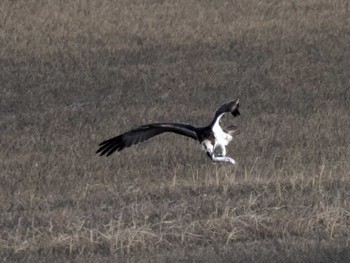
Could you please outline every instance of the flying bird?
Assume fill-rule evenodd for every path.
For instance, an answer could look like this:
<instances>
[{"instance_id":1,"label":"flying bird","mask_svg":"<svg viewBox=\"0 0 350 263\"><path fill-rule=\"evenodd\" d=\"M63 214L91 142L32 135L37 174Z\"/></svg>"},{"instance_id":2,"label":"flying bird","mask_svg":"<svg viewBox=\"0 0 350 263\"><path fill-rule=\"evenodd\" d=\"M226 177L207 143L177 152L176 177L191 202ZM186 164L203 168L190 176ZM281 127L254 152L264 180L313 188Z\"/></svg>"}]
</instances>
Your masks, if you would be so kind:
<instances>
[{"instance_id":1,"label":"flying bird","mask_svg":"<svg viewBox=\"0 0 350 263\"><path fill-rule=\"evenodd\" d=\"M115 152L147 140L155 136L166 132L170 132L186 136L198 141L202 146L202 148L210 159L215 162L228 162L232 164L236 164L236 161L232 158L226 156L226 147L232 139L232 135L239 133L238 127L234 125L228 127L224 130L220 125L220 120L225 113L230 113L235 117L240 115L239 106L239 99L233 100L224 104L217 109L213 120L209 125L202 127L196 127L189 124L177 123L155 123L143 125L139 127L126 132L110 139L106 140L99 144L99 148L96 153L100 153L100 157L104 155L108 156ZM215 150L220 148L221 152L217 154Z\"/></svg>"}]
</instances>

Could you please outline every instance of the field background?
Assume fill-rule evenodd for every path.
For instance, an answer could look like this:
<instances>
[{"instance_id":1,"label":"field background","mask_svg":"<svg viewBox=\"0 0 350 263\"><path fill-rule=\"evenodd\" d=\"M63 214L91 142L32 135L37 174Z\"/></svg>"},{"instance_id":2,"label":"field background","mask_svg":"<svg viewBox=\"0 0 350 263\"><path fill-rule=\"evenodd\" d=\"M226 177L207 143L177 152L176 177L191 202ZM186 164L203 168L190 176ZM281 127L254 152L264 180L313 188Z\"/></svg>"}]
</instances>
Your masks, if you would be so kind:
<instances>
[{"instance_id":1,"label":"field background","mask_svg":"<svg viewBox=\"0 0 350 263\"><path fill-rule=\"evenodd\" d=\"M344 0L317 0L147 1L78 0L74 1L5 1L0 2L0 92L1 96L0 113L0 257L3 262L57 262L74 260L78 262L151 261L206 262L346 262L350 256L350 19L349 2ZM208 124L220 102L240 98L242 115L238 118L225 117L224 124L239 124L242 131L228 147L228 154L238 162L238 166L211 163L195 141L184 137L167 134L107 158L95 155L98 143L138 125L158 121L180 121L201 125Z\"/></svg>"}]
</instances>

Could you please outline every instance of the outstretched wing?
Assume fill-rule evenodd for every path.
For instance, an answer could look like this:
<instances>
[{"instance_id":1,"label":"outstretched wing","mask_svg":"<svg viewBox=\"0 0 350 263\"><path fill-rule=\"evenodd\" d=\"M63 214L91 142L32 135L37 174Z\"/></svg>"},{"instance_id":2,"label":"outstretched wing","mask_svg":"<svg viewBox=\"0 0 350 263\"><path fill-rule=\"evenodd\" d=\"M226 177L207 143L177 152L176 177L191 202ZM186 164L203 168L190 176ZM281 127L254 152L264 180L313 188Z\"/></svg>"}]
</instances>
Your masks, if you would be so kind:
<instances>
[{"instance_id":1,"label":"outstretched wing","mask_svg":"<svg viewBox=\"0 0 350 263\"><path fill-rule=\"evenodd\" d=\"M165 132L171 132L186 136L191 138L197 140L196 128L190 125L178 123L155 123L151 124L144 125L132 130L105 141L99 144L100 148L98 149L96 153L100 153L100 156L104 155L108 156L116 151L120 151L127 147L140 143L149 139L155 136Z\"/></svg>"}]
</instances>

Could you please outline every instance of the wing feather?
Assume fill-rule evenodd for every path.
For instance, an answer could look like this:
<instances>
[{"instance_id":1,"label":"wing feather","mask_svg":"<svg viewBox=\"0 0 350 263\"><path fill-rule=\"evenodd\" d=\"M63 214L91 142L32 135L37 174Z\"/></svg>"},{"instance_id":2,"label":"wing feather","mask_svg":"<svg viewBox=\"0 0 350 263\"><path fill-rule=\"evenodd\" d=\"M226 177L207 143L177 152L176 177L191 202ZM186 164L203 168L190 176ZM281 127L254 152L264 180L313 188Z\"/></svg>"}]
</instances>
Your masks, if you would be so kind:
<instances>
[{"instance_id":1,"label":"wing feather","mask_svg":"<svg viewBox=\"0 0 350 263\"><path fill-rule=\"evenodd\" d=\"M109 156L116 151L120 151L135 144L140 143L165 132L171 132L186 136L191 138L197 140L196 127L187 124L175 123L154 123L141 126L135 129L129 131L107 140L99 144L100 148L95 153L100 153L101 157L103 155Z\"/></svg>"}]
</instances>

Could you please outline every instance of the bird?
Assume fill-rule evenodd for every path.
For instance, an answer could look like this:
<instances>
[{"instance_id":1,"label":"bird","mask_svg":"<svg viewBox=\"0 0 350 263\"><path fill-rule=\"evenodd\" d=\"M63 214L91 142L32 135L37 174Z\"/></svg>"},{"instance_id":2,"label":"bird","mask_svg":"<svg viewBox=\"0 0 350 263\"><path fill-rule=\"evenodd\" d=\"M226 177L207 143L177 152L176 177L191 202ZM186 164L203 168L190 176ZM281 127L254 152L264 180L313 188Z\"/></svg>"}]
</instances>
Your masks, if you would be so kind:
<instances>
[{"instance_id":1,"label":"bird","mask_svg":"<svg viewBox=\"0 0 350 263\"><path fill-rule=\"evenodd\" d=\"M155 136L168 132L174 133L189 137L199 142L209 158L214 162L227 162L232 164L236 164L236 162L233 158L226 156L226 147L231 141L234 134L238 134L241 130L235 124L223 129L220 125L220 120L226 113L230 113L235 117L240 116L239 105L239 99L236 100L232 100L221 105L216 111L213 119L209 125L200 127L194 126L189 124L168 122L146 124L130 130L117 136L100 143L96 153L102 156L104 155L109 156L116 151L121 151L126 148L145 141ZM222 152L216 153L217 148Z\"/></svg>"}]
</instances>

